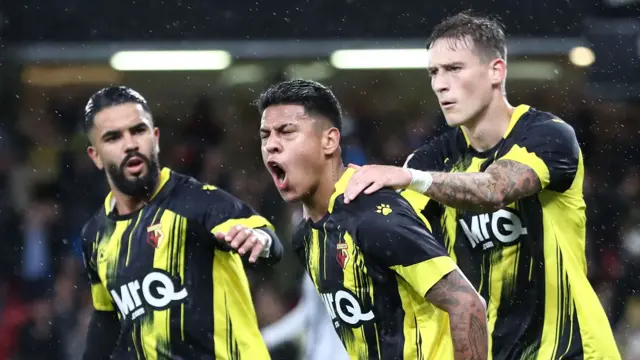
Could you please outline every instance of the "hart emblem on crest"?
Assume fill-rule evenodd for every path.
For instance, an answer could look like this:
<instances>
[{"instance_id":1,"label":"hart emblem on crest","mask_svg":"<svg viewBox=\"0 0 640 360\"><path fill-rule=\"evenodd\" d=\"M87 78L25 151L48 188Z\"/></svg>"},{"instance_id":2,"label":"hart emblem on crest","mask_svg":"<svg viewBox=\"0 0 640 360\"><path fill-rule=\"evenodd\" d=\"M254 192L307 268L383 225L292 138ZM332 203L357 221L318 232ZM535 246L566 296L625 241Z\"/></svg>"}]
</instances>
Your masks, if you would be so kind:
<instances>
[{"instance_id":1,"label":"hart emblem on crest","mask_svg":"<svg viewBox=\"0 0 640 360\"><path fill-rule=\"evenodd\" d=\"M348 245L348 244L344 242L341 242L337 244L337 250L336 259L341 268L344 269L349 260Z\"/></svg>"},{"instance_id":2,"label":"hart emblem on crest","mask_svg":"<svg viewBox=\"0 0 640 360\"><path fill-rule=\"evenodd\" d=\"M163 233L161 224L157 224L147 227L148 236L147 238L147 242L152 246L155 248L158 248L164 239L164 233Z\"/></svg>"}]
</instances>

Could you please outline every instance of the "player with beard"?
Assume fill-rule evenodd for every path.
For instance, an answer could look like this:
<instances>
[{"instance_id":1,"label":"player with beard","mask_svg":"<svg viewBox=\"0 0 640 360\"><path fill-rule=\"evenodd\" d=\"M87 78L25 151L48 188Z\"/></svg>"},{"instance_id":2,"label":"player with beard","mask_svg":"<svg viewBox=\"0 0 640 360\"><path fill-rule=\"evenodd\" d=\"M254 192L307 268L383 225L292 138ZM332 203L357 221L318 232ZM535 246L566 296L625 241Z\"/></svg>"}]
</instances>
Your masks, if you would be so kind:
<instances>
[{"instance_id":1,"label":"player with beard","mask_svg":"<svg viewBox=\"0 0 640 360\"><path fill-rule=\"evenodd\" d=\"M145 99L131 88L111 87L100 90L91 97L85 109L85 129L91 144L87 152L98 168L105 171L111 192L107 196L101 209L88 221L82 232L84 257L89 276L93 303L95 310L90 323L84 359L176 359L269 359L269 354L260 334L241 255L247 255L249 264L274 264L281 258L282 247L270 223L236 198L212 185L202 184L194 179L159 166L159 129L154 126L150 109Z\"/></svg>"},{"instance_id":2,"label":"player with beard","mask_svg":"<svg viewBox=\"0 0 640 360\"><path fill-rule=\"evenodd\" d=\"M263 93L258 102L262 118L260 130L263 160L283 198L288 202L301 201L308 218L302 221L293 239L293 247L326 305L336 330L351 359L389 360L410 359L487 359L487 326L484 302L447 255L445 248L438 244L430 233L426 220L414 211L414 205L391 189L385 189L370 196L360 197L348 206L343 203L343 191L354 171L344 169L340 154L340 130L342 117L339 103L331 91L315 81L295 80L274 85ZM427 199L415 193L406 193L416 204Z\"/></svg>"}]
</instances>

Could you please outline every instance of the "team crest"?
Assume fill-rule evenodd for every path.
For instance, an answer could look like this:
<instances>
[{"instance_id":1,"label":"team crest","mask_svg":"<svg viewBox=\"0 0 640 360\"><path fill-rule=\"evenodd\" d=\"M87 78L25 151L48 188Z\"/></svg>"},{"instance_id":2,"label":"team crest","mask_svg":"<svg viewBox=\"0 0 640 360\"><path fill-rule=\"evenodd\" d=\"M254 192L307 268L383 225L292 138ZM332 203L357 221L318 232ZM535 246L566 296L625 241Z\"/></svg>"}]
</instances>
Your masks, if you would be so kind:
<instances>
[{"instance_id":1,"label":"team crest","mask_svg":"<svg viewBox=\"0 0 640 360\"><path fill-rule=\"evenodd\" d=\"M148 236L147 237L147 242L152 246L157 249L161 244L164 239L164 233L163 233L161 224L156 224L151 226L147 227Z\"/></svg>"},{"instance_id":2,"label":"team crest","mask_svg":"<svg viewBox=\"0 0 640 360\"><path fill-rule=\"evenodd\" d=\"M341 268L344 269L349 260L348 244L344 242L339 242L337 245L337 250L336 259Z\"/></svg>"}]
</instances>

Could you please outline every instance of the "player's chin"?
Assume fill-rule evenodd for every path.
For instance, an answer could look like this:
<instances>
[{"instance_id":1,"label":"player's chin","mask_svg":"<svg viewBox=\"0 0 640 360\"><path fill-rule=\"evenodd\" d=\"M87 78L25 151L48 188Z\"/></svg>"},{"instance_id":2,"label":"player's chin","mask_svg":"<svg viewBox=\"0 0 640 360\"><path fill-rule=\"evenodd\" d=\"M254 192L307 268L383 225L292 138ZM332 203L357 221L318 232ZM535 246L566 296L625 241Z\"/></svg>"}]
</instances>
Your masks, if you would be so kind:
<instances>
[{"instance_id":1,"label":"player's chin","mask_svg":"<svg viewBox=\"0 0 640 360\"><path fill-rule=\"evenodd\" d=\"M302 195L291 189L278 189L279 192L281 196L285 202L296 202L302 199Z\"/></svg>"},{"instance_id":2,"label":"player's chin","mask_svg":"<svg viewBox=\"0 0 640 360\"><path fill-rule=\"evenodd\" d=\"M458 127L465 124L465 120L459 116L454 115L446 116L445 114L445 119L449 127Z\"/></svg>"}]
</instances>

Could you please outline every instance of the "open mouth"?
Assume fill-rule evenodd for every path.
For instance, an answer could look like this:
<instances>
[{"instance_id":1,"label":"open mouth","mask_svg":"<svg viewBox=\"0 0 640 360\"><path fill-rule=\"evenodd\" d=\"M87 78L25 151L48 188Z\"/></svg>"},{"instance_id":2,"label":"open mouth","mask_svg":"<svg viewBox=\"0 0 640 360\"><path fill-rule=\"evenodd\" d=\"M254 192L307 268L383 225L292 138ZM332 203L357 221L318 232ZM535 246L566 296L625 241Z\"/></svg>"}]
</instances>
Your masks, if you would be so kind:
<instances>
[{"instance_id":1,"label":"open mouth","mask_svg":"<svg viewBox=\"0 0 640 360\"><path fill-rule=\"evenodd\" d=\"M269 161L267 164L272 175L277 188L282 190L282 189L286 188L287 173L286 172L281 165L273 161Z\"/></svg>"},{"instance_id":2,"label":"open mouth","mask_svg":"<svg viewBox=\"0 0 640 360\"><path fill-rule=\"evenodd\" d=\"M137 157L134 157L127 161L125 165L128 170L133 173L138 173L142 171L143 170L144 162L141 158Z\"/></svg>"}]
</instances>

